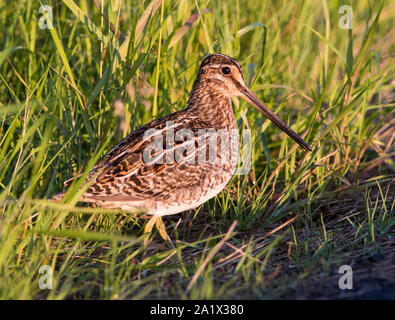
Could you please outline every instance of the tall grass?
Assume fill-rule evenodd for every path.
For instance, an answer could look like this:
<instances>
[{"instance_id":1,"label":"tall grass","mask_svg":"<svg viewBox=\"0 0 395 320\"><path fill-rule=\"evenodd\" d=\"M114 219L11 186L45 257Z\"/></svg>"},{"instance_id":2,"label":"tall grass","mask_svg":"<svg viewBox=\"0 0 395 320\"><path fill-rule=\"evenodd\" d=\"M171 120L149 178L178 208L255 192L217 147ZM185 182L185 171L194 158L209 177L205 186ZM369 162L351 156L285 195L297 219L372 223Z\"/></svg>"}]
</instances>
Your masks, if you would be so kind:
<instances>
[{"instance_id":1,"label":"tall grass","mask_svg":"<svg viewBox=\"0 0 395 320\"><path fill-rule=\"evenodd\" d=\"M55 299L70 298L138 299L147 298L270 298L280 296L306 275L333 269L335 264L355 255L387 250L386 241L394 236L394 70L394 7L390 1L352 1L352 30L339 28L341 1L200 1L196 0L162 1L47 1L52 8L53 29L41 29L39 23L47 15L39 12L40 2L28 0L0 3L0 299L35 298ZM239 130L252 128L252 170L248 176L236 176L222 193L198 209L166 219L177 249L168 251L159 242L146 250L141 245L144 220L120 212L88 207L76 207L82 178L68 191L66 204L55 204L46 199L63 190L63 181L77 174L86 173L113 144L143 124L184 107L202 58L210 52L221 52L238 59L252 90L311 144L314 152L304 152L267 120L243 102L233 101ZM39 288L40 268L48 264L53 270L54 286L51 290ZM226 241L220 242L234 220L238 221L236 232ZM290 283L277 284L278 274L289 275ZM290 274L286 266L294 266L298 272Z\"/></svg>"}]
</instances>

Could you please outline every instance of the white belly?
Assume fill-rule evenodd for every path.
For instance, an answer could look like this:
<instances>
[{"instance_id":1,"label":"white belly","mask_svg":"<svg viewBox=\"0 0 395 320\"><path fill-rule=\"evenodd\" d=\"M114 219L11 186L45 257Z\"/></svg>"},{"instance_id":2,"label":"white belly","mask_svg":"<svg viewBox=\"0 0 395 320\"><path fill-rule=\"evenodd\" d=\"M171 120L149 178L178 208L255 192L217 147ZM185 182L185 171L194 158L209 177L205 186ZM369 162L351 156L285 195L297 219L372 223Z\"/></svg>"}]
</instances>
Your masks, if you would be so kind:
<instances>
[{"instance_id":1,"label":"white belly","mask_svg":"<svg viewBox=\"0 0 395 320\"><path fill-rule=\"evenodd\" d=\"M217 185L216 187L212 189L205 195L197 199L190 201L184 201L181 205L174 203L174 205L167 203L159 204L157 208L149 211L147 213L158 217L162 216L175 214L192 209L196 208L210 199L214 197L222 191L229 181L232 176L230 176L229 179L222 184Z\"/></svg>"}]
</instances>

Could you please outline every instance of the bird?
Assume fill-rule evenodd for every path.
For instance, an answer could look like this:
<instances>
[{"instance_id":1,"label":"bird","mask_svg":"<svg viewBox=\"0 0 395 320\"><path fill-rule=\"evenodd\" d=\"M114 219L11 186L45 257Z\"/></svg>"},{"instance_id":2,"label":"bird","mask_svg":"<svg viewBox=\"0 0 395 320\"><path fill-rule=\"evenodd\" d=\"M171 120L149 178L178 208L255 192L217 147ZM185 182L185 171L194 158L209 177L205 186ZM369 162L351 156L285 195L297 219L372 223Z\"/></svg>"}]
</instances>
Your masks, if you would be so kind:
<instances>
[{"instance_id":1,"label":"bird","mask_svg":"<svg viewBox=\"0 0 395 320\"><path fill-rule=\"evenodd\" d=\"M174 248L161 217L179 213L196 208L222 191L234 175L238 150L238 131L232 107L232 98L239 97L244 99L306 150L311 151L311 147L284 122L259 100L253 92L246 85L240 64L233 58L220 53L207 55L202 61L185 108L144 125L127 136L117 144L100 160L91 169L84 180L83 185L87 185L79 201L89 203L94 203L100 207L126 210L132 212L140 210L151 216L144 229L144 234L151 234L154 224L162 238ZM67 189L80 175L63 182ZM67 191L54 195L53 200L61 200ZM149 241L147 236L144 241L145 247Z\"/></svg>"}]
</instances>

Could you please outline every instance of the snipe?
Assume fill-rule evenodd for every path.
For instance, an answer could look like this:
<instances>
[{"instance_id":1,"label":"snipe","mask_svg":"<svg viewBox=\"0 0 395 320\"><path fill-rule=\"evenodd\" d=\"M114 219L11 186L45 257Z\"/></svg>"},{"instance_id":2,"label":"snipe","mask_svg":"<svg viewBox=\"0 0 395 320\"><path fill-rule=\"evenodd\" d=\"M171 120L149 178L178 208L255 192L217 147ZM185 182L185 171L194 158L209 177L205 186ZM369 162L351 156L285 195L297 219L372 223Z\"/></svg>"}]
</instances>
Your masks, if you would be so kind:
<instances>
[{"instance_id":1,"label":"snipe","mask_svg":"<svg viewBox=\"0 0 395 320\"><path fill-rule=\"evenodd\" d=\"M79 201L94 203L105 208L115 208L134 211L138 209L143 210L153 217L146 223L145 232L151 232L155 224L163 239L171 242L164 227L161 216L174 214L197 207L220 192L230 180L236 168L238 138L233 136L237 131L231 103L231 97L241 97L252 105L305 149L311 151L309 145L261 102L247 87L239 63L234 59L222 54L212 54L205 58L201 65L185 109L151 122L136 130L111 149L107 155L92 168L85 181L89 186ZM57 200L62 199L64 192L53 197ZM66 188L76 177L64 182Z\"/></svg>"}]
</instances>

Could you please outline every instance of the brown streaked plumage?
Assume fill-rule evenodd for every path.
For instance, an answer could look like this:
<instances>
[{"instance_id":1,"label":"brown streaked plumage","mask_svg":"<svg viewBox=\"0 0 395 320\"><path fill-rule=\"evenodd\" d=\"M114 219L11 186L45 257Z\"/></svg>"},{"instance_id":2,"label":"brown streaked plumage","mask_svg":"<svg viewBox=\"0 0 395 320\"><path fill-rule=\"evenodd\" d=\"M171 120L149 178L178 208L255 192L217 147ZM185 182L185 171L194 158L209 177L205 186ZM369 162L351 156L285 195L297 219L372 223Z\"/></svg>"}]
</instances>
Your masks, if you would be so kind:
<instances>
[{"instance_id":1,"label":"brown streaked plumage","mask_svg":"<svg viewBox=\"0 0 395 320\"><path fill-rule=\"evenodd\" d=\"M91 184L79 200L86 202L91 202L103 207L130 210L142 209L154 217L146 224L146 231L151 231L155 223L162 237L169 240L161 219L163 215L173 214L197 207L220 192L231 178L236 167L237 151L237 138L232 140L228 135L229 145L218 143L218 147L211 156L207 151L217 141L209 133L207 140L199 140L202 129L220 132L237 132L231 101L231 97L242 97L260 111L306 150L311 150L307 143L266 107L246 86L240 66L237 61L223 54L212 54L204 59L201 65L185 109L151 122L133 132L109 151L107 155L92 168L84 182ZM164 161L148 162L146 151L154 145L155 138L162 138L157 146L164 143L163 151L158 148L151 153ZM147 133L157 129L156 135L148 137ZM53 197L58 200L63 198L64 192ZM75 178L65 181L67 188ZM230 157L225 160L224 153Z\"/></svg>"}]
</instances>

